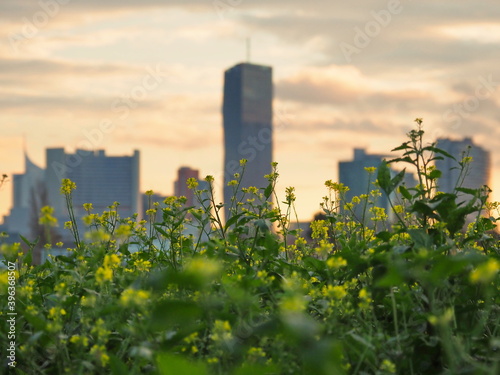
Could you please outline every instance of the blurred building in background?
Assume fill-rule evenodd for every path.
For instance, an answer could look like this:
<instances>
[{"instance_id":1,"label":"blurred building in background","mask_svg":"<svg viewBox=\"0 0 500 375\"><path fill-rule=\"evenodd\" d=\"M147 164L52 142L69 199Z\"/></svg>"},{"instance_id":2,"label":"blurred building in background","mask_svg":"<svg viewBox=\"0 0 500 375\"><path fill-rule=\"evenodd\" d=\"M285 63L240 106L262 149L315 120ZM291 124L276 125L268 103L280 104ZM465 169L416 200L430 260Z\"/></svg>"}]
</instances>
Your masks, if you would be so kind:
<instances>
[{"instance_id":1,"label":"blurred building in background","mask_svg":"<svg viewBox=\"0 0 500 375\"><path fill-rule=\"evenodd\" d=\"M490 172L491 166L490 153L479 146L474 144L471 138L464 138L463 140L437 139L437 147L445 151L455 158L456 160L444 157L443 160L436 160L435 165L442 172L442 176L438 180L438 185L440 190L446 193L453 193L456 186L477 189L490 184ZM468 164L465 173L461 173L459 165L463 158L468 156L472 157L472 161Z\"/></svg>"},{"instance_id":2,"label":"blurred building in background","mask_svg":"<svg viewBox=\"0 0 500 375\"><path fill-rule=\"evenodd\" d=\"M92 203L95 212L101 213L115 202L119 202L118 211L120 217L130 217L136 213L142 213L142 201L139 189L139 179L140 171L139 167L140 157L139 151L135 150L132 156L107 156L104 150L89 151L85 150L78 150L73 154L65 153L63 148L53 148L46 151L47 162L46 179L49 200L49 204L55 208L57 217L66 217L64 198L60 193L61 179L68 178L76 184L77 188L73 192L73 203L76 217L83 217L86 213L83 208L83 203Z\"/></svg>"},{"instance_id":3,"label":"blurred building in background","mask_svg":"<svg viewBox=\"0 0 500 375\"><path fill-rule=\"evenodd\" d=\"M101 213L115 202L119 202L118 212L121 217L128 217L142 212L142 202L139 190L139 151L134 151L133 156L106 156L104 150L91 151L83 150L77 150L74 154L66 153L63 148L51 148L46 150L46 162L47 168L43 169L37 166L25 154L25 173L13 175L13 206L9 215L4 218L5 228L11 236L20 234L32 241L42 237L44 230L40 227L39 220L41 207L50 206L54 208L53 216L57 217L58 225L54 230L52 241L56 239L71 240L68 231L63 229L63 223L69 219L64 196L60 192L62 178L68 178L74 182L77 187L72 194L74 214L83 226L80 220L86 213L83 207L83 203L92 203L95 213Z\"/></svg>"},{"instance_id":4,"label":"blurred building in background","mask_svg":"<svg viewBox=\"0 0 500 375\"><path fill-rule=\"evenodd\" d=\"M394 205L400 204L399 195L395 190L389 197L379 188L373 184L377 179L377 171L369 172L367 168L378 168L386 156L378 154L367 154L365 149L357 148L354 151L353 160L347 161L342 161L338 163L339 173L339 182L350 188L345 194L345 202L350 203L354 197L359 197L362 195L368 195L370 199L374 201L374 205L385 209L389 221L394 221L394 216L389 201L390 198ZM368 211L369 207L365 207L363 203L356 205L355 203L352 209L354 214L358 220L365 219L367 224L371 224L369 220L372 215ZM402 182L407 187L412 187L416 186L415 176L407 171ZM380 196L370 196L372 190L380 190ZM392 178L399 172L390 167ZM345 210L341 206L340 210Z\"/></svg>"},{"instance_id":5,"label":"blurred building in background","mask_svg":"<svg viewBox=\"0 0 500 375\"><path fill-rule=\"evenodd\" d=\"M19 234L26 237L30 236L33 225L37 224L38 218L36 210L41 208L46 192L44 185L44 170L33 163L25 151L24 155L25 165L25 173L21 174L15 174L12 176L13 190L13 206L10 211L8 216L4 216L4 224L5 230L11 234Z\"/></svg>"},{"instance_id":6,"label":"blurred building in background","mask_svg":"<svg viewBox=\"0 0 500 375\"><path fill-rule=\"evenodd\" d=\"M188 207L194 206L197 202L195 202L194 194L193 190L188 188L187 183L188 178L193 178L199 181L199 171L185 166L178 169L178 174L177 179L174 183L174 195L178 197L184 196L187 200L185 205Z\"/></svg>"}]
</instances>

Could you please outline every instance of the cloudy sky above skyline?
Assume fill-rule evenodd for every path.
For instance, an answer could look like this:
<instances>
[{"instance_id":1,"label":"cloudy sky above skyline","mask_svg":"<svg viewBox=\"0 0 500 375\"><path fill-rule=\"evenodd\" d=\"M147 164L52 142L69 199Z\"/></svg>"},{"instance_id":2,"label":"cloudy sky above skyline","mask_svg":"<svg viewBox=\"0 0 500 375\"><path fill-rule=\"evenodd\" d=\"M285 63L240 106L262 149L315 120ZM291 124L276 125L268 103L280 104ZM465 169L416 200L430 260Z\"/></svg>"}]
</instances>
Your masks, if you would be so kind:
<instances>
[{"instance_id":1,"label":"cloudy sky above skyline","mask_svg":"<svg viewBox=\"0 0 500 375\"><path fill-rule=\"evenodd\" d=\"M251 62L273 66L275 91L275 159L279 164L281 193L287 185L297 187L297 210L301 219L309 219L318 211L326 179L337 180L337 162L351 159L354 147L366 148L369 153L386 153L403 142L416 117L422 117L429 142L441 137L459 138L469 136L492 153L492 186L495 199L500 199L500 140L498 123L500 119L500 9L496 1L371 0L347 2L320 0L306 2L295 0L86 0L3 0L0 4L0 173L23 173L23 136L30 156L37 165L45 166L45 148L53 147L105 149L109 155L130 155L135 148L141 151L141 190L152 189L164 194L172 194L177 168L185 165L199 169L202 175L220 175L223 160L221 115L223 70L246 59L246 39L251 38ZM0 190L0 214L6 214L11 203L11 187L9 183ZM108 132L100 132L103 123L112 125Z\"/></svg>"}]
</instances>

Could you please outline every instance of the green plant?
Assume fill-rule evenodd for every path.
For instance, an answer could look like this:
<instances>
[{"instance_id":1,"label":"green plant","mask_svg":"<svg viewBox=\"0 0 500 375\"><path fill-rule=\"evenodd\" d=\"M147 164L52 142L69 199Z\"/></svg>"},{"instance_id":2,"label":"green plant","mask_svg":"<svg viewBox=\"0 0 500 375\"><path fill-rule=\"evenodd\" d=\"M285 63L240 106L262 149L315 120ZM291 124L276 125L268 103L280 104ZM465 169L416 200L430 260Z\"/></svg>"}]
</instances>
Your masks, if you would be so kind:
<instances>
[{"instance_id":1,"label":"green plant","mask_svg":"<svg viewBox=\"0 0 500 375\"><path fill-rule=\"evenodd\" d=\"M487 202L488 189L468 190L457 186L453 193L440 193L438 179L441 173L431 163L439 157L450 157L433 145L424 145L421 120L417 121L418 129L409 133L409 141L396 149L404 154L380 166L373 190L346 203L346 186L327 180L327 195L323 200L324 219L312 222L310 242L290 228L296 199L293 188L286 188L284 201L275 190L278 173L275 163L266 188L241 187L241 175L235 176L231 218L224 223L219 215L224 206L215 202L212 177L207 177L208 188L199 190L195 179L187 182L199 201L196 207L186 207L184 197L171 197L160 203L150 202L145 220L119 217L117 202L101 213L95 213L90 204L85 205L84 230L72 212L72 191L77 187L69 181L62 183L70 217L68 227L74 238L67 255L52 257L43 265L33 265L29 254L21 254L20 244L0 244L5 265L16 264L16 368L1 368L19 374L246 374L473 374L496 375L500 369L500 255L498 237L492 230L498 217L498 203ZM405 171L391 176L388 164L408 163L417 170L419 183L414 189L401 186ZM375 205L379 190L388 196L397 219L393 224L385 220L387 213ZM0 271L0 288L3 296L9 282L7 271ZM0 323L2 348L7 327L5 319ZM465 218L472 213L474 220L462 231ZM186 234L191 227L198 227L198 234ZM468 194L472 199L465 203L459 194ZM46 224L50 226L50 210L46 209ZM457 167L467 169L466 159ZM487 209L489 218L479 214Z\"/></svg>"}]
</instances>

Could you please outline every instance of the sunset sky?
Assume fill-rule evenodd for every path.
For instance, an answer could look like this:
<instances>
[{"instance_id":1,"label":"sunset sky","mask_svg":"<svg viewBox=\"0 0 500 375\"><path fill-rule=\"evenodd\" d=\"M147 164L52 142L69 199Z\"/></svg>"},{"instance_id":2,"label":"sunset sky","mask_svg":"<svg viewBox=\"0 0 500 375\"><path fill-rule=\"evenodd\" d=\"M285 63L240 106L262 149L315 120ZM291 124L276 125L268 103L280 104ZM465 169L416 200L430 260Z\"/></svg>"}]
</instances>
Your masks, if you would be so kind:
<instances>
[{"instance_id":1,"label":"sunset sky","mask_svg":"<svg viewBox=\"0 0 500 375\"><path fill-rule=\"evenodd\" d=\"M150 189L163 194L172 194L177 170L181 165L199 169L202 176L213 174L220 182L223 159L221 106L224 69L246 60L246 39L251 38L251 62L272 66L274 70L275 100L275 161L279 162L280 182L278 188L282 196L287 185L296 187L298 218L305 220L311 219L325 193L324 180L338 180L337 161L352 159L353 147L366 148L369 153L387 153L404 141L417 116L423 118L429 142L439 137L461 138L470 135L475 142L491 152L493 199L500 199L500 77L500 8L497 0L470 1L392 0L337 1L317 0L0 0L0 174L24 173L23 137L30 157L38 166L45 167L45 148L65 146L68 152L81 148L105 149L108 155L132 155L134 148L141 151L141 191ZM12 180L0 189L0 215L6 214L11 205Z\"/></svg>"}]
</instances>

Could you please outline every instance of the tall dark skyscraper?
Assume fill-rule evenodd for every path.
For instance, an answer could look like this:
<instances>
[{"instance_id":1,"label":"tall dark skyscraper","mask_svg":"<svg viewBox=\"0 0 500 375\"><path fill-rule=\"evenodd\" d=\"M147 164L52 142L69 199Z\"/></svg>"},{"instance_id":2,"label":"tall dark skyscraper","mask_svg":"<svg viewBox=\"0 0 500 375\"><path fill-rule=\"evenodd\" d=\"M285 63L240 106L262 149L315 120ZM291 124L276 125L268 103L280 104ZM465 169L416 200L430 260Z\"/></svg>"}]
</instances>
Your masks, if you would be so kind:
<instances>
[{"instance_id":1,"label":"tall dark skyscraper","mask_svg":"<svg viewBox=\"0 0 500 375\"><path fill-rule=\"evenodd\" d=\"M273 157L273 135L272 118L273 114L272 105L273 96L272 67L246 63L242 63L225 70L223 111L224 123L224 144L225 148L224 167L224 199L226 220L230 217L231 198L233 191L232 186L227 186L227 182L234 179L234 173L241 173L240 159L248 159L242 181L242 187L254 186L258 188L264 188L268 184L263 175L271 173Z\"/></svg>"}]
</instances>

